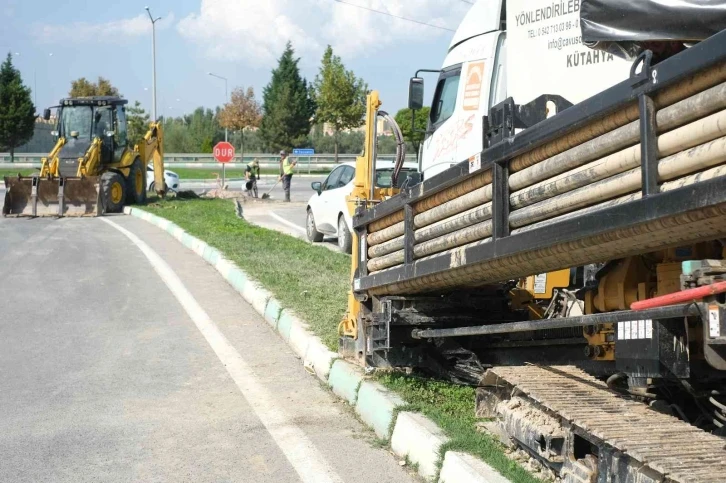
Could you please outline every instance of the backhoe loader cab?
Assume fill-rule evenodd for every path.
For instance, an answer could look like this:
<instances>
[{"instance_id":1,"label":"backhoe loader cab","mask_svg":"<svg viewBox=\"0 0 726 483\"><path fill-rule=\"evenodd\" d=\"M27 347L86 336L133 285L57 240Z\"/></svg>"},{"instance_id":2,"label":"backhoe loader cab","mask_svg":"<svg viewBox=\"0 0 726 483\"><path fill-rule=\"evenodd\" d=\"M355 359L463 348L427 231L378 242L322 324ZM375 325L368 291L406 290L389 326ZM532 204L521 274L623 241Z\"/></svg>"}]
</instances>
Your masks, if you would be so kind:
<instances>
[{"instance_id":1,"label":"backhoe loader cab","mask_svg":"<svg viewBox=\"0 0 726 483\"><path fill-rule=\"evenodd\" d=\"M43 159L40 174L30 177L5 177L7 191L2 215L57 216L97 216L105 212L120 212L125 204L142 203L146 200L146 165L153 159L156 173L162 173L154 184L160 196L165 193L161 124L153 123L139 146L129 146L125 107L128 101L120 97L98 97L74 98L62 99L57 107L56 144L49 156ZM43 116L50 119L50 109L46 109Z\"/></svg>"}]
</instances>

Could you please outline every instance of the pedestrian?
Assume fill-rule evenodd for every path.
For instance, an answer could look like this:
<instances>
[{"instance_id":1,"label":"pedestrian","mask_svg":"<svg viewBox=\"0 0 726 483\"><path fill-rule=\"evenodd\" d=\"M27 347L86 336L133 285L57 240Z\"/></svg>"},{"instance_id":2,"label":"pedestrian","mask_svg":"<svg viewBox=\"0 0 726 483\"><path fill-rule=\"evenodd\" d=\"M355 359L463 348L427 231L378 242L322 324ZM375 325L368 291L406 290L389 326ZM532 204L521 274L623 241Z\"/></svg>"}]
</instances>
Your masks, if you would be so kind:
<instances>
[{"instance_id":1,"label":"pedestrian","mask_svg":"<svg viewBox=\"0 0 726 483\"><path fill-rule=\"evenodd\" d=\"M260 170L259 163L258 159L254 159L253 161L247 164L245 171L246 186L247 192L249 196L254 196L254 198L258 198L258 192L257 181L260 176Z\"/></svg>"},{"instance_id":2,"label":"pedestrian","mask_svg":"<svg viewBox=\"0 0 726 483\"><path fill-rule=\"evenodd\" d=\"M281 165L282 170L280 179L283 183L283 187L285 194L285 202L291 202L290 197L291 181L293 174L293 169L296 165L296 161L290 161L287 153L283 150L284 151L280 151Z\"/></svg>"}]
</instances>

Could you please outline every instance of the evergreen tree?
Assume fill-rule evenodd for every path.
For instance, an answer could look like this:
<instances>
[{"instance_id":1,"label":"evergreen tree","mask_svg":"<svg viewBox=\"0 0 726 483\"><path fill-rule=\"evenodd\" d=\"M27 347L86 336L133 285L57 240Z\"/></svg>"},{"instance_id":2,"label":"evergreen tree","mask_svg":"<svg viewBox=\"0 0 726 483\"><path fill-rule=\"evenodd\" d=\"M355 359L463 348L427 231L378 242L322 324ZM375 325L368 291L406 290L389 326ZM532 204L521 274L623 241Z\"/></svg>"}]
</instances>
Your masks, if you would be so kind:
<instances>
[{"instance_id":1,"label":"evergreen tree","mask_svg":"<svg viewBox=\"0 0 726 483\"><path fill-rule=\"evenodd\" d=\"M32 101L30 88L23 86L20 72L12 66L12 57L9 52L7 58L0 68L0 149L9 151L11 156L11 162L14 162L14 153L16 148L28 142L33 136L35 121L35 107Z\"/></svg>"},{"instance_id":2,"label":"evergreen tree","mask_svg":"<svg viewBox=\"0 0 726 483\"><path fill-rule=\"evenodd\" d=\"M299 58L294 58L294 51L289 41L279 61L277 68L272 71L272 78L269 84L263 89L263 116L260 127L261 134L268 148L276 151L281 149L289 150L305 142L311 127L311 119L314 113L314 105L311 99L309 87L307 81L301 77L298 66Z\"/></svg>"},{"instance_id":3,"label":"evergreen tree","mask_svg":"<svg viewBox=\"0 0 726 483\"><path fill-rule=\"evenodd\" d=\"M340 57L334 55L332 48L329 44L323 56L319 73L314 82L314 100L316 107L315 118L316 122L322 124L327 123L332 126L334 134L335 161L338 162L339 142L339 135L340 131L358 127L363 124L366 107L367 84L361 79L357 78L352 71L346 71Z\"/></svg>"},{"instance_id":4,"label":"evergreen tree","mask_svg":"<svg viewBox=\"0 0 726 483\"><path fill-rule=\"evenodd\" d=\"M150 120L150 116L141 106L140 102L136 101L134 105L127 108L128 139L130 147L139 144L149 128Z\"/></svg>"}]
</instances>

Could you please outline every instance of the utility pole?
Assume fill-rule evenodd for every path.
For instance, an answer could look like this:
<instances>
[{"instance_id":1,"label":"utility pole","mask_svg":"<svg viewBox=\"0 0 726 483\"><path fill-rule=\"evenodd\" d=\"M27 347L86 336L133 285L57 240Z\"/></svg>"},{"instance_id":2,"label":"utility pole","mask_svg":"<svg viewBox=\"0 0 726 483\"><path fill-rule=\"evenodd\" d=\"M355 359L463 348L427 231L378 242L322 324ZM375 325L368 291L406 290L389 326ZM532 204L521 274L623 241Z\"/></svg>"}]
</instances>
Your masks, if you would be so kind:
<instances>
[{"instance_id":1,"label":"utility pole","mask_svg":"<svg viewBox=\"0 0 726 483\"><path fill-rule=\"evenodd\" d=\"M157 121L157 117L156 90L156 74L155 51L155 23L161 19L161 17L154 18L152 15L148 6L146 6L145 9L149 16L152 26L152 117L155 123Z\"/></svg>"}]
</instances>

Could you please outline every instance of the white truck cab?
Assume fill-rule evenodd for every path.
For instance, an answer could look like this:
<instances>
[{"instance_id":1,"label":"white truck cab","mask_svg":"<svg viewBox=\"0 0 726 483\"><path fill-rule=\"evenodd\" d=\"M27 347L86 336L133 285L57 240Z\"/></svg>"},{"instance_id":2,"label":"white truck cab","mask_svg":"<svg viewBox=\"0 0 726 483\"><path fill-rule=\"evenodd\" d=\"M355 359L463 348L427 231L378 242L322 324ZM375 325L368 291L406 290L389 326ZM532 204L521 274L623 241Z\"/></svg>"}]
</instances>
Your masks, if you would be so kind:
<instances>
[{"instance_id":1,"label":"white truck cab","mask_svg":"<svg viewBox=\"0 0 726 483\"><path fill-rule=\"evenodd\" d=\"M544 95L559 96L565 100L565 106L577 103L627 78L631 64L610 54L592 50L582 44L579 20L580 0L477 0L459 26L453 37L435 87L426 137L421 147L420 166L425 180L483 151L483 117L489 115L491 108L511 97L517 106L527 104ZM415 110L423 105L423 79L415 76L411 80L409 107ZM548 116L555 115L558 105L548 103Z\"/></svg>"}]
</instances>

